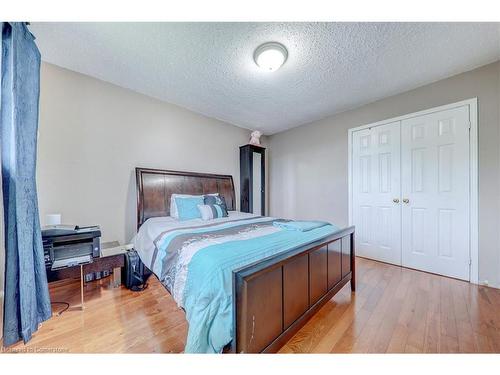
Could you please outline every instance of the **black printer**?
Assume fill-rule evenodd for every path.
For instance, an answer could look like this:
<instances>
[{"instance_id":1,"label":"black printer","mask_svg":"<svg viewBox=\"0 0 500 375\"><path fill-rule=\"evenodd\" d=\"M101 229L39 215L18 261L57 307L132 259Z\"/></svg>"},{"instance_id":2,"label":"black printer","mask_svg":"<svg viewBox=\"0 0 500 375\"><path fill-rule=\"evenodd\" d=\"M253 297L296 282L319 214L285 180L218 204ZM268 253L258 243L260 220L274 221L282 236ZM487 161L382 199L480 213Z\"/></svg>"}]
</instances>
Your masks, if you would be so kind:
<instances>
[{"instance_id":1,"label":"black printer","mask_svg":"<svg viewBox=\"0 0 500 375\"><path fill-rule=\"evenodd\" d=\"M100 242L101 232L99 226L81 227L58 227L46 228L42 230L42 236L44 251L45 265L47 269L55 270L93 262L94 258L100 257Z\"/></svg>"}]
</instances>

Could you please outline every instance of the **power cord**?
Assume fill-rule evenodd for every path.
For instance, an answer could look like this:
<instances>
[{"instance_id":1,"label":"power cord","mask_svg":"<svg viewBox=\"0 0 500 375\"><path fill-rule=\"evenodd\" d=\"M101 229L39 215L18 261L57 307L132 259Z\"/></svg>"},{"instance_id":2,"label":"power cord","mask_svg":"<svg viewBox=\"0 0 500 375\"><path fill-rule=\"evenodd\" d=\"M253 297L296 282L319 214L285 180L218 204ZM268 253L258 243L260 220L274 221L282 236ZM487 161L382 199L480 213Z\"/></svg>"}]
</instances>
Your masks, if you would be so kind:
<instances>
[{"instance_id":1,"label":"power cord","mask_svg":"<svg viewBox=\"0 0 500 375\"><path fill-rule=\"evenodd\" d=\"M66 302L51 302L51 304L61 304L66 306L60 311L56 313L56 316L61 316L64 312L68 310L70 306L70 304Z\"/></svg>"}]
</instances>

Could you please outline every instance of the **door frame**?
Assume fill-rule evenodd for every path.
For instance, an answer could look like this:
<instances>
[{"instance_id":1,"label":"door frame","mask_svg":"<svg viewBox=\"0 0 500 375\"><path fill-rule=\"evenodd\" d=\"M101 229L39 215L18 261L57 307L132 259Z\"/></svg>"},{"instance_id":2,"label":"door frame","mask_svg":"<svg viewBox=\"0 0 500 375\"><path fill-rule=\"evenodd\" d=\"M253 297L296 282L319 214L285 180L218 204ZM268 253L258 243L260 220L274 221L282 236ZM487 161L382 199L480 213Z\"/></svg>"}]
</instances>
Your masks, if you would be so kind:
<instances>
[{"instance_id":1,"label":"door frame","mask_svg":"<svg viewBox=\"0 0 500 375\"><path fill-rule=\"evenodd\" d=\"M353 197L352 174L352 136L354 132L365 129L382 125L393 122L402 121L411 118L469 105L469 125L470 129L469 146L469 229L469 281L475 284L479 284L479 279L478 266L479 262L478 211L478 186L479 182L478 177L478 98L470 98L470 99L415 112L400 116L348 129L348 219L349 225L353 225L352 220L353 215L352 210Z\"/></svg>"}]
</instances>

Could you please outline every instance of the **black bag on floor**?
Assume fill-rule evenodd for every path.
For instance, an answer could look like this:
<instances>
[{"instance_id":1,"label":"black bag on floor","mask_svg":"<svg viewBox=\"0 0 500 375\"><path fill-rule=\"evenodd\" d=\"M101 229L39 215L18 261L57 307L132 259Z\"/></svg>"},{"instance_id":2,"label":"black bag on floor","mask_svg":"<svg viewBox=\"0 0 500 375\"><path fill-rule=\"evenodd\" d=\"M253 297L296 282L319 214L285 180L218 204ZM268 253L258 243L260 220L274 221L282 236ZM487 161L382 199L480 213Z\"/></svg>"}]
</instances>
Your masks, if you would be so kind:
<instances>
[{"instance_id":1,"label":"black bag on floor","mask_svg":"<svg viewBox=\"0 0 500 375\"><path fill-rule=\"evenodd\" d=\"M136 250L132 250L125 253L125 266L123 269L122 278L125 286L129 289L133 291L141 291L147 288L148 284L147 283L148 278L150 277L152 273L143 263L140 258Z\"/></svg>"}]
</instances>

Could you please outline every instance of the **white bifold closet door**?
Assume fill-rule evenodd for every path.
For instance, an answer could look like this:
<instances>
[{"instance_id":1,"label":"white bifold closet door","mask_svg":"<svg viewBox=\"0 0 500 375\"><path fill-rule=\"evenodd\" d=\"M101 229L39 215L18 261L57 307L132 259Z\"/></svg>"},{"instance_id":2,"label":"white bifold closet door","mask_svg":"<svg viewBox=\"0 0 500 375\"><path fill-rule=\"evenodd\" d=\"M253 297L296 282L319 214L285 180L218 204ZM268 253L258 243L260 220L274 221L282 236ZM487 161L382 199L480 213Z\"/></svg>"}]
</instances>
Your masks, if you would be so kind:
<instances>
[{"instance_id":1,"label":"white bifold closet door","mask_svg":"<svg viewBox=\"0 0 500 375\"><path fill-rule=\"evenodd\" d=\"M403 120L401 129L402 199L402 265L408 267L461 279L469 280L469 219L469 106L457 108Z\"/></svg>"},{"instance_id":2,"label":"white bifold closet door","mask_svg":"<svg viewBox=\"0 0 500 375\"><path fill-rule=\"evenodd\" d=\"M469 106L431 113L356 131L352 135L352 221L356 228L356 251L360 256L452 277L469 280L469 234Z\"/></svg>"},{"instance_id":3,"label":"white bifold closet door","mask_svg":"<svg viewBox=\"0 0 500 375\"><path fill-rule=\"evenodd\" d=\"M356 251L358 255L390 263L401 264L401 211L399 203L400 191L400 122L396 122L354 132L352 140L353 144L353 156L352 160L353 172L352 178L353 190L353 221L356 227Z\"/></svg>"}]
</instances>

